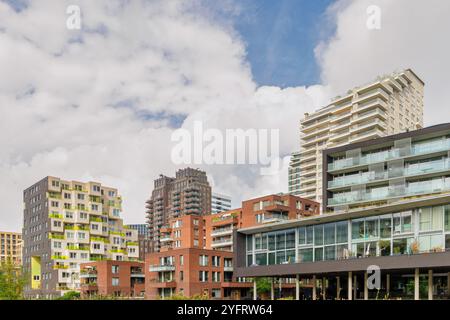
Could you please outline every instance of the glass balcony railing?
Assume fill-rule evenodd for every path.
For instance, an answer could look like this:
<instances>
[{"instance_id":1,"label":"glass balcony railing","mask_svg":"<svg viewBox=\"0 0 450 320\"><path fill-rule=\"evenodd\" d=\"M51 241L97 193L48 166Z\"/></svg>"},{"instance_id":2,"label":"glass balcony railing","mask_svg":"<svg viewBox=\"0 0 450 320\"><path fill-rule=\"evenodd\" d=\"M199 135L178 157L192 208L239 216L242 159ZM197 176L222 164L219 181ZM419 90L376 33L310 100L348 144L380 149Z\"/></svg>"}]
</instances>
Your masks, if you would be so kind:
<instances>
[{"instance_id":1,"label":"glass balcony railing","mask_svg":"<svg viewBox=\"0 0 450 320\"><path fill-rule=\"evenodd\" d=\"M409 150L405 149L401 150L397 149L386 150L381 152L369 154L365 155L361 157L355 157L336 160L328 165L328 171L343 169L359 165L366 165L385 161L394 159L399 158L406 154L407 155L414 156L443 151L450 150L450 139L446 139L444 140L438 140L432 141L428 143L423 143L414 145L413 144Z\"/></svg>"},{"instance_id":2,"label":"glass balcony railing","mask_svg":"<svg viewBox=\"0 0 450 320\"><path fill-rule=\"evenodd\" d=\"M442 180L431 180L412 183L407 186L403 185L395 186L389 186L373 189L370 191L357 191L347 192L335 195L334 197L329 199L329 205L342 205L360 202L374 201L399 197L406 197L420 195L450 191L450 179Z\"/></svg>"},{"instance_id":3,"label":"glass balcony railing","mask_svg":"<svg viewBox=\"0 0 450 320\"><path fill-rule=\"evenodd\" d=\"M406 177L411 176L426 174L450 170L450 160L448 159L441 160L429 161L411 165L406 168L397 168L389 172L388 171L378 172L373 171L364 173L338 177L328 183L328 187L331 188L343 187L361 184L366 184L370 182L378 181L390 178Z\"/></svg>"}]
</instances>

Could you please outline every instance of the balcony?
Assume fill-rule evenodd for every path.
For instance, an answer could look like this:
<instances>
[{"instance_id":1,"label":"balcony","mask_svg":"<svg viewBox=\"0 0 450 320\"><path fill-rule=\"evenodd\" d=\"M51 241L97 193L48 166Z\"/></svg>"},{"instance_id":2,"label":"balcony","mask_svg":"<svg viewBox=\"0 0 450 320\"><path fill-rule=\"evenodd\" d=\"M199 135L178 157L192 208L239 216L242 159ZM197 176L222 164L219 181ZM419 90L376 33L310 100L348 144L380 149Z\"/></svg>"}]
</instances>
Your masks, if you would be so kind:
<instances>
[{"instance_id":1,"label":"balcony","mask_svg":"<svg viewBox=\"0 0 450 320\"><path fill-rule=\"evenodd\" d=\"M387 92L380 88L377 89L373 90L372 90L363 94L360 94L356 100L353 102L357 103L361 103L371 99L378 98L380 98L384 100L384 101L388 101L389 100L389 96Z\"/></svg>"},{"instance_id":2,"label":"balcony","mask_svg":"<svg viewBox=\"0 0 450 320\"><path fill-rule=\"evenodd\" d=\"M165 264L167 265L152 265L149 267L149 271L152 272L158 272L171 271L175 271L175 266L170 264Z\"/></svg>"},{"instance_id":3,"label":"balcony","mask_svg":"<svg viewBox=\"0 0 450 320\"><path fill-rule=\"evenodd\" d=\"M388 186L374 189L370 192L364 191L355 191L343 193L329 199L328 206L333 206L355 204L362 202L367 202L384 200L416 196L438 193L448 193L450 190L450 179L443 180L431 180L412 183L407 186Z\"/></svg>"},{"instance_id":4,"label":"balcony","mask_svg":"<svg viewBox=\"0 0 450 320\"><path fill-rule=\"evenodd\" d=\"M162 243L174 242L172 241L174 241L172 237L169 235L163 235L160 239L159 241Z\"/></svg>"},{"instance_id":5,"label":"balcony","mask_svg":"<svg viewBox=\"0 0 450 320\"><path fill-rule=\"evenodd\" d=\"M355 134L350 137L349 142L350 143L360 142L363 141L371 139L376 138L383 136L383 132L379 129L377 128L373 128L375 129L372 129Z\"/></svg>"},{"instance_id":6,"label":"balcony","mask_svg":"<svg viewBox=\"0 0 450 320\"><path fill-rule=\"evenodd\" d=\"M224 266L224 272L233 272L234 270L233 266Z\"/></svg>"},{"instance_id":7,"label":"balcony","mask_svg":"<svg viewBox=\"0 0 450 320\"><path fill-rule=\"evenodd\" d=\"M333 171L345 169L363 165L367 165L402 158L448 151L450 151L450 139L438 140L430 141L429 143L413 144L409 150L404 149L400 152L402 150L395 148L379 152L369 154L359 157L340 159L328 165L328 171Z\"/></svg>"},{"instance_id":8,"label":"balcony","mask_svg":"<svg viewBox=\"0 0 450 320\"><path fill-rule=\"evenodd\" d=\"M425 175L442 172L450 170L450 159L441 160L429 161L415 164L405 168L400 168L393 173L388 171L378 172L373 171L360 174L349 175L337 178L332 181L329 181L328 186L331 190L333 188L346 187L361 184L367 184L373 182L377 182L391 178L408 177L423 175Z\"/></svg>"},{"instance_id":9,"label":"balcony","mask_svg":"<svg viewBox=\"0 0 450 320\"><path fill-rule=\"evenodd\" d=\"M175 280L164 280L162 281L151 281L149 282L149 286L155 288L176 288L177 286L177 284Z\"/></svg>"},{"instance_id":10,"label":"balcony","mask_svg":"<svg viewBox=\"0 0 450 320\"><path fill-rule=\"evenodd\" d=\"M227 235L231 235L232 234L234 229L231 227L227 228L217 228L212 231L211 234L212 237Z\"/></svg>"},{"instance_id":11,"label":"balcony","mask_svg":"<svg viewBox=\"0 0 450 320\"><path fill-rule=\"evenodd\" d=\"M264 213L262 218L261 223L272 223L284 221L289 219L287 214L277 213L271 213L265 212L267 213Z\"/></svg>"},{"instance_id":12,"label":"balcony","mask_svg":"<svg viewBox=\"0 0 450 320\"><path fill-rule=\"evenodd\" d=\"M227 239L214 240L211 245L212 248L226 247L234 245L233 244L233 239L231 238Z\"/></svg>"},{"instance_id":13,"label":"balcony","mask_svg":"<svg viewBox=\"0 0 450 320\"><path fill-rule=\"evenodd\" d=\"M90 269L92 270L86 269L82 269L80 272L80 278L84 279L91 278L97 278L98 272L97 274L97 270Z\"/></svg>"}]
</instances>

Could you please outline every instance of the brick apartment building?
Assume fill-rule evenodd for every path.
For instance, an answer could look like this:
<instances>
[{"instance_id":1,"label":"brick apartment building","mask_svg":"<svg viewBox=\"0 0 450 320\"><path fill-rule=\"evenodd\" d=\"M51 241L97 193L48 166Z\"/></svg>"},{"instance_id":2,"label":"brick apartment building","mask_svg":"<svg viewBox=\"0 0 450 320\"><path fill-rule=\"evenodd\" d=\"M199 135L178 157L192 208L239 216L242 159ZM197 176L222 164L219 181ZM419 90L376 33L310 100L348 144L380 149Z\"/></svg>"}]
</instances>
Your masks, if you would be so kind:
<instances>
[{"instance_id":1,"label":"brick apartment building","mask_svg":"<svg viewBox=\"0 0 450 320\"><path fill-rule=\"evenodd\" d=\"M160 229L160 252L147 255L145 264L146 280L146 299L166 298L178 293L185 296L205 295L212 299L241 299L250 298L253 285L250 279L236 277L233 273L233 261L234 231L239 228L249 227L319 214L319 203L290 195L280 195L267 196L245 201L240 208L212 215L186 215L172 219ZM290 288L293 284L283 283L283 287Z\"/></svg>"},{"instance_id":2,"label":"brick apartment building","mask_svg":"<svg viewBox=\"0 0 450 320\"><path fill-rule=\"evenodd\" d=\"M99 295L104 296L129 297L143 297L145 290L144 263L135 261L116 261L107 260L80 264L81 291L82 296L86 297Z\"/></svg>"},{"instance_id":3,"label":"brick apartment building","mask_svg":"<svg viewBox=\"0 0 450 320\"><path fill-rule=\"evenodd\" d=\"M189 168L185 168L177 171L175 177L169 177L162 175L154 181L154 188L152 192L151 197L146 203L146 214L149 227L149 237L153 242L153 247L155 251L159 251L160 228L168 223L169 219L178 217L189 214L198 215L207 215L211 213L211 189L205 172L197 169Z\"/></svg>"}]
</instances>

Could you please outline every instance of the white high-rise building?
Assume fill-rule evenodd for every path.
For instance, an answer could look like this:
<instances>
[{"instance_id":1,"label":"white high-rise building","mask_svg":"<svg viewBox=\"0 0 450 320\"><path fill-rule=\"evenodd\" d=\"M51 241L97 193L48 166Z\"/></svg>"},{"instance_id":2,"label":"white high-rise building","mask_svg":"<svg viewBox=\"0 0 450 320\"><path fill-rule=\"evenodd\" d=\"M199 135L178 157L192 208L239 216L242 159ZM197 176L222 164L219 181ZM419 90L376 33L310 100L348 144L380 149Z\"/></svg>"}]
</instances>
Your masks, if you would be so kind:
<instances>
[{"instance_id":1,"label":"white high-rise building","mask_svg":"<svg viewBox=\"0 0 450 320\"><path fill-rule=\"evenodd\" d=\"M289 172L289 193L322 202L322 150L347 144L421 128L423 127L423 105L424 83L410 68L403 71L380 77L375 81L369 84L349 90L345 96L337 97L328 105L311 114L306 114L300 122L300 151L292 154Z\"/></svg>"},{"instance_id":2,"label":"white high-rise building","mask_svg":"<svg viewBox=\"0 0 450 320\"><path fill-rule=\"evenodd\" d=\"M226 211L231 210L231 197L230 197L226 195L216 193L212 193L211 200L211 213L214 214Z\"/></svg>"}]
</instances>

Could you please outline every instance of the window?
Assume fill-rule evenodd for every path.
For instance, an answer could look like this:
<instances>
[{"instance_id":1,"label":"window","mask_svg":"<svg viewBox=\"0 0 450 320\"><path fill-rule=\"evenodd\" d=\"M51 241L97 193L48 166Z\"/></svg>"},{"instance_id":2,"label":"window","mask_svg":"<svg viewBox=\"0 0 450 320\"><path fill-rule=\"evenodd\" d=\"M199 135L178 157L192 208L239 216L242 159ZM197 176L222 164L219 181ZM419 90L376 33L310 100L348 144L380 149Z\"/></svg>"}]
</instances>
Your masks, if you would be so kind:
<instances>
[{"instance_id":1,"label":"window","mask_svg":"<svg viewBox=\"0 0 450 320\"><path fill-rule=\"evenodd\" d=\"M119 273L119 266L117 265L113 265L112 268L112 273L115 274Z\"/></svg>"},{"instance_id":2,"label":"window","mask_svg":"<svg viewBox=\"0 0 450 320\"><path fill-rule=\"evenodd\" d=\"M329 223L331 224L325 224L324 227L324 243L325 245L330 244L334 244L335 242L335 235L336 237L335 228L335 224L333 223Z\"/></svg>"},{"instance_id":3,"label":"window","mask_svg":"<svg viewBox=\"0 0 450 320\"><path fill-rule=\"evenodd\" d=\"M314 244L317 245L323 245L323 225L318 225L314 226Z\"/></svg>"},{"instance_id":4,"label":"window","mask_svg":"<svg viewBox=\"0 0 450 320\"><path fill-rule=\"evenodd\" d=\"M119 286L119 278L114 278L116 277L112 278L112 286Z\"/></svg>"},{"instance_id":5,"label":"window","mask_svg":"<svg viewBox=\"0 0 450 320\"><path fill-rule=\"evenodd\" d=\"M444 221L445 231L450 231L450 205L446 205L444 208Z\"/></svg>"},{"instance_id":6,"label":"window","mask_svg":"<svg viewBox=\"0 0 450 320\"><path fill-rule=\"evenodd\" d=\"M313 260L313 249L311 248L307 249L300 249L299 252L298 257L299 255L299 262L312 262Z\"/></svg>"},{"instance_id":7,"label":"window","mask_svg":"<svg viewBox=\"0 0 450 320\"><path fill-rule=\"evenodd\" d=\"M255 262L256 264L261 266L262 265L267 265L267 253L257 253L256 255L255 253L255 258L256 262Z\"/></svg>"},{"instance_id":8,"label":"window","mask_svg":"<svg viewBox=\"0 0 450 320\"><path fill-rule=\"evenodd\" d=\"M380 217L380 237L383 238L391 238L392 234L392 218L389 214L389 216L384 216Z\"/></svg>"},{"instance_id":9,"label":"window","mask_svg":"<svg viewBox=\"0 0 450 320\"><path fill-rule=\"evenodd\" d=\"M295 248L295 232L293 231L291 232L287 232L286 235L286 249L291 249Z\"/></svg>"},{"instance_id":10,"label":"window","mask_svg":"<svg viewBox=\"0 0 450 320\"><path fill-rule=\"evenodd\" d=\"M367 218L365 222L365 238L374 238L378 237L378 218Z\"/></svg>"},{"instance_id":11,"label":"window","mask_svg":"<svg viewBox=\"0 0 450 320\"><path fill-rule=\"evenodd\" d=\"M221 289L212 289L211 292L211 297L213 298L220 299L221 297Z\"/></svg>"},{"instance_id":12,"label":"window","mask_svg":"<svg viewBox=\"0 0 450 320\"><path fill-rule=\"evenodd\" d=\"M212 281L214 282L218 282L222 281L219 279L221 279L220 272L212 272Z\"/></svg>"},{"instance_id":13,"label":"window","mask_svg":"<svg viewBox=\"0 0 450 320\"><path fill-rule=\"evenodd\" d=\"M183 266L184 264L184 257L185 256L181 255L180 254L179 259L180 266Z\"/></svg>"},{"instance_id":14,"label":"window","mask_svg":"<svg viewBox=\"0 0 450 320\"><path fill-rule=\"evenodd\" d=\"M208 271L199 271L199 281L202 282L208 282Z\"/></svg>"},{"instance_id":15,"label":"window","mask_svg":"<svg viewBox=\"0 0 450 320\"><path fill-rule=\"evenodd\" d=\"M202 266L208 266L208 256L206 255L200 255L199 258L199 265Z\"/></svg>"},{"instance_id":16,"label":"window","mask_svg":"<svg viewBox=\"0 0 450 320\"><path fill-rule=\"evenodd\" d=\"M442 214L443 216L443 207L441 206L438 206L434 207L422 208L420 212L419 221L419 227L420 231L425 231L438 230L442 229L443 219Z\"/></svg>"},{"instance_id":17,"label":"window","mask_svg":"<svg viewBox=\"0 0 450 320\"><path fill-rule=\"evenodd\" d=\"M344 221L336 223L336 243L344 243L348 242L348 225L347 221Z\"/></svg>"},{"instance_id":18,"label":"window","mask_svg":"<svg viewBox=\"0 0 450 320\"><path fill-rule=\"evenodd\" d=\"M352 223L352 239L364 239L364 219L360 219L356 220L353 220Z\"/></svg>"},{"instance_id":19,"label":"window","mask_svg":"<svg viewBox=\"0 0 450 320\"><path fill-rule=\"evenodd\" d=\"M212 265L215 267L220 267L220 257L218 256L213 256L212 259Z\"/></svg>"},{"instance_id":20,"label":"window","mask_svg":"<svg viewBox=\"0 0 450 320\"><path fill-rule=\"evenodd\" d=\"M420 252L428 252L433 251L438 252L442 251L444 247L443 244L443 239L442 235L427 235L423 236L419 236L418 240L419 244L419 248Z\"/></svg>"},{"instance_id":21,"label":"window","mask_svg":"<svg viewBox=\"0 0 450 320\"><path fill-rule=\"evenodd\" d=\"M184 273L185 272L181 271L179 273L179 280L182 281L184 280Z\"/></svg>"}]
</instances>

